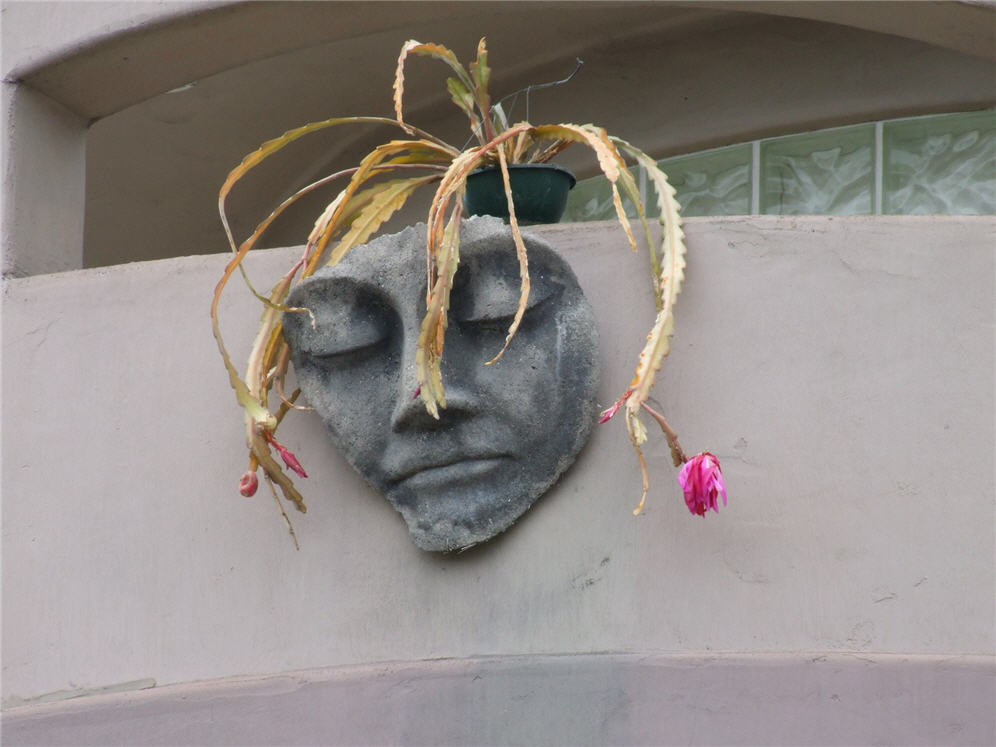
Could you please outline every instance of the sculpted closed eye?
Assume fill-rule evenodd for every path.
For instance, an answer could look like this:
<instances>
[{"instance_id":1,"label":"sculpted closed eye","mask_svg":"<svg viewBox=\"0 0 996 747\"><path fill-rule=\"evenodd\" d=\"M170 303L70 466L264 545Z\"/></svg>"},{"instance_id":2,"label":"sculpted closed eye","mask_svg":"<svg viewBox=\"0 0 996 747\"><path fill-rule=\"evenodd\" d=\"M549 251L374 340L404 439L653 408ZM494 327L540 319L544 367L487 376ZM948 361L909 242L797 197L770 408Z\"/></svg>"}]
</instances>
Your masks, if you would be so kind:
<instances>
[{"instance_id":1,"label":"sculpted closed eye","mask_svg":"<svg viewBox=\"0 0 996 747\"><path fill-rule=\"evenodd\" d=\"M451 301L451 316L459 322L486 327L507 327L514 317L520 303L520 288L517 274L511 276L492 273L479 273L471 276L467 282L455 285ZM559 294L560 287L542 276L531 278L531 287L526 306L527 312Z\"/></svg>"},{"instance_id":2,"label":"sculpted closed eye","mask_svg":"<svg viewBox=\"0 0 996 747\"><path fill-rule=\"evenodd\" d=\"M311 325L307 317L298 317L295 334L300 351L313 358L328 362L347 362L361 359L380 350L387 344L390 334L391 312L376 295L351 282L328 283L323 289L324 293L312 295L309 307L314 315L315 325Z\"/></svg>"},{"instance_id":3,"label":"sculpted closed eye","mask_svg":"<svg viewBox=\"0 0 996 747\"><path fill-rule=\"evenodd\" d=\"M359 358L377 352L386 341L386 335L363 335L353 336L347 335L331 344L320 347L310 352L311 357L327 360L355 358Z\"/></svg>"}]
</instances>

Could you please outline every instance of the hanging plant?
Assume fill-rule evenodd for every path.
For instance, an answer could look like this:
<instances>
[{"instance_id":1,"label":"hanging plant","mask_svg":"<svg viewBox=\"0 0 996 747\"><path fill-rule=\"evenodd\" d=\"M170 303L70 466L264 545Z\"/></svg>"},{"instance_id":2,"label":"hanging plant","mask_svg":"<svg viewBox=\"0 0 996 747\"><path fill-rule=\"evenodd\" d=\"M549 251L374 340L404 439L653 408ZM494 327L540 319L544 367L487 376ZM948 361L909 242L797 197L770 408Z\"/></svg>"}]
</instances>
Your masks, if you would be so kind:
<instances>
[{"instance_id":1,"label":"hanging plant","mask_svg":"<svg viewBox=\"0 0 996 747\"><path fill-rule=\"evenodd\" d=\"M475 61L465 68L446 46L409 41L400 49L393 86L395 117L340 117L307 124L261 145L232 170L220 189L218 207L233 255L216 287L211 306L213 332L231 384L244 411L249 465L238 486L244 496L257 490L259 468L280 506L276 488L300 511L306 511L305 501L287 472L307 477L297 458L276 440L276 431L300 393L283 391L291 353L281 334L281 313L309 313L308 309L288 307L284 302L293 286L322 267L336 264L354 248L367 242L422 186L436 189L427 216L426 264L427 298L416 353L417 386L413 394L434 418L447 403L440 366L444 353L450 290L459 262L460 225L468 176L480 167L495 166L500 172L520 274L520 298L500 350L486 365L499 361L521 325L530 291L529 264L510 187L509 164L543 164L567 148L580 144L591 151L611 188L617 220L632 250L638 248L621 196L631 201L649 254L649 269L657 313L628 388L600 420L604 423L621 410L642 473L642 493L634 514L644 507L650 483L642 448L648 434L640 416L646 411L664 430L676 466L686 465L681 474L688 504L693 513L703 514L702 506L717 509L716 494L727 500L717 459L708 453L689 459L662 415L646 404L674 330L674 307L684 276L686 246L675 191L652 157L594 124L509 122L501 105L493 105L489 93L490 70L485 40L480 40ZM226 200L236 184L251 170L298 139L319 131L349 125L396 125L401 136L370 150L355 167L327 175L283 200L242 242L235 242L226 212ZM300 257L268 293L259 292L251 283L242 262L274 220L301 197L338 180L347 182L317 218ZM447 65L453 75L445 80L451 100L469 119L473 143L459 149L404 121L405 66L411 55L433 58ZM219 298L236 270L264 308L244 375L237 370L223 341L218 318ZM644 170L655 193L662 228L660 243L653 241L638 187L626 159Z\"/></svg>"}]
</instances>

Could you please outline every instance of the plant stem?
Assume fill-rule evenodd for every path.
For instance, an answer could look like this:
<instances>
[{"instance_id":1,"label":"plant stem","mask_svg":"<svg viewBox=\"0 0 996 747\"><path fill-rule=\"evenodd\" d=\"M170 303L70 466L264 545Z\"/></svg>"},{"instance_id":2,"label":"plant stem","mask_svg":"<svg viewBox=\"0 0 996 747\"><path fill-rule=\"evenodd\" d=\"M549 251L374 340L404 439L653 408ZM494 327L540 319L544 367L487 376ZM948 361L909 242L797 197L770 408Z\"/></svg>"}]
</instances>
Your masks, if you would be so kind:
<instances>
[{"instance_id":1,"label":"plant stem","mask_svg":"<svg viewBox=\"0 0 996 747\"><path fill-rule=\"evenodd\" d=\"M671 451L673 462L676 467L680 466L689 460L683 449L680 444L676 433L667 422L663 415L652 408L644 402L640 405L657 421L665 435L667 441Z\"/></svg>"},{"instance_id":2,"label":"plant stem","mask_svg":"<svg viewBox=\"0 0 996 747\"><path fill-rule=\"evenodd\" d=\"M296 550L300 551L300 548L295 531L289 517L283 507L274 485L268 474L264 472L264 477L271 490L272 495L281 514L284 520L293 542L295 546Z\"/></svg>"}]
</instances>

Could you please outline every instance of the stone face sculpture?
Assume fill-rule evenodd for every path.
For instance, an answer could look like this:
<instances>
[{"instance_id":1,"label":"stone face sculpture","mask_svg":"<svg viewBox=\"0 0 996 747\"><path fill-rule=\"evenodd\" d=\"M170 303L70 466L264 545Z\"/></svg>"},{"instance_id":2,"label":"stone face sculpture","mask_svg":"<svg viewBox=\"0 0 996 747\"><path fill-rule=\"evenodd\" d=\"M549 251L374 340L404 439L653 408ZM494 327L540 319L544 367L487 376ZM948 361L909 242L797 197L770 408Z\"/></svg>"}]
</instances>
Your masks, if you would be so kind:
<instances>
[{"instance_id":1,"label":"stone face sculpture","mask_svg":"<svg viewBox=\"0 0 996 747\"><path fill-rule=\"evenodd\" d=\"M510 229L496 218L474 218L462 224L459 268L454 279L442 366L447 405L434 420L416 396L415 351L426 300L425 227L421 224L353 249L341 263L320 271L300 284L287 300L291 306L308 308L314 315L286 312L282 323L301 390L324 422L333 442L354 468L402 514L414 542L423 550L444 551L460 549L485 541L506 529L542 495L570 465L586 441L597 416L598 344L594 315L567 263L544 242L523 233L528 250L531 291L522 325L502 358L494 365L484 366L501 348L519 299L519 269Z\"/></svg>"}]
</instances>

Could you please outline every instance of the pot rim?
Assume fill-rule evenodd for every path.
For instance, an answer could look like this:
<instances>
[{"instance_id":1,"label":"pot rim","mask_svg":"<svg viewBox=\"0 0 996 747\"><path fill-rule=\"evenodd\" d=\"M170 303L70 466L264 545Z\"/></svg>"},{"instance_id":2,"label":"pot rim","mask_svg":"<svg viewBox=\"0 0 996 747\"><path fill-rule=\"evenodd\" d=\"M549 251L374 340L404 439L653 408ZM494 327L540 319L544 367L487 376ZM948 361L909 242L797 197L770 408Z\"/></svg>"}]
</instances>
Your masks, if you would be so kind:
<instances>
[{"instance_id":1,"label":"pot rim","mask_svg":"<svg viewBox=\"0 0 996 747\"><path fill-rule=\"evenodd\" d=\"M543 169L559 171L567 175L571 180L571 187L575 186L577 180L575 176L569 169L554 163L511 163L507 164L508 170L525 169ZM499 166L487 166L475 169L468 174L468 179L472 176L482 173L501 170Z\"/></svg>"}]
</instances>

